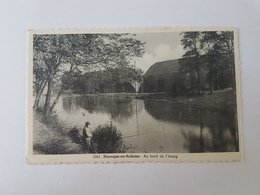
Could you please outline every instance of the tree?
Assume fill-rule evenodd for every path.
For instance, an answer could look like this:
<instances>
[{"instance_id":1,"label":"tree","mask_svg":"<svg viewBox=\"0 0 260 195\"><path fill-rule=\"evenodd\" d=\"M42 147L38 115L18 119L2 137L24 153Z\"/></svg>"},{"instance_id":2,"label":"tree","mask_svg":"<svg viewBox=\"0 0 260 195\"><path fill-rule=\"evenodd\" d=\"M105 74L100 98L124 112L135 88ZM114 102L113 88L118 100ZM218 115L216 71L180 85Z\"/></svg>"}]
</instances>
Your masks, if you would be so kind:
<instances>
[{"instance_id":1,"label":"tree","mask_svg":"<svg viewBox=\"0 0 260 195\"><path fill-rule=\"evenodd\" d=\"M181 66L181 70L185 72L191 72L195 70L197 74L197 84L201 93L201 88L202 82L200 78L200 71L202 70L207 73L208 82L209 84L210 92L213 93L214 88L219 89L224 86L228 86L222 84L227 81L230 77L232 80L232 86L235 90L235 73L234 69L235 65L234 60L234 39L232 31L205 31L203 32L185 32L181 33L183 36L181 43L186 51L187 52L183 55L184 59L180 60ZM230 72L232 75L225 75Z\"/></svg>"},{"instance_id":2,"label":"tree","mask_svg":"<svg viewBox=\"0 0 260 195\"><path fill-rule=\"evenodd\" d=\"M227 54L226 59L228 65L231 71L232 87L235 94L236 90L235 73L235 67L234 50L234 35L232 31L221 31L220 33L220 37L221 39L224 52Z\"/></svg>"},{"instance_id":3,"label":"tree","mask_svg":"<svg viewBox=\"0 0 260 195\"><path fill-rule=\"evenodd\" d=\"M121 86L126 83L128 83L134 85L135 82L141 82L142 80L143 72L142 70L138 68L126 67L119 67L117 68L105 70L111 72L110 76L112 77L108 79L112 80L111 81L114 87L118 89L116 90L119 92L121 92L120 87Z\"/></svg>"},{"instance_id":4,"label":"tree","mask_svg":"<svg viewBox=\"0 0 260 195\"><path fill-rule=\"evenodd\" d=\"M184 50L186 50L185 54L182 56L185 58L180 61L181 65L181 71L188 72L195 71L197 75L197 87L199 91L200 94L201 92L201 87L200 70L202 69L202 65L200 61L201 54L200 47L200 41L201 33L199 32L184 32L180 34L183 36L181 40L181 45L183 45Z\"/></svg>"},{"instance_id":5,"label":"tree","mask_svg":"<svg viewBox=\"0 0 260 195\"><path fill-rule=\"evenodd\" d=\"M34 63L33 70L33 76L34 74L33 81L33 85L34 89L35 99L33 107L35 109L37 109L39 104L40 98L45 87L47 82L46 78L45 67L41 60L37 58L41 57L35 53L33 59Z\"/></svg>"},{"instance_id":6,"label":"tree","mask_svg":"<svg viewBox=\"0 0 260 195\"><path fill-rule=\"evenodd\" d=\"M34 61L34 66L41 64L44 70L41 80L45 80L47 87L47 92L43 109L45 115L49 116L54 108L59 98L63 91L63 86L60 84L58 94L52 104L51 101L51 96L53 93L54 84L57 84L61 79L62 75L64 76L64 72L67 68L67 77L70 77L72 73L82 67L87 68L96 66L103 67L114 67L119 64L128 65L133 57L141 57L144 51L144 43L133 38L126 34L40 34L35 34L33 38L33 46L34 56L37 56ZM35 89L39 82L39 78L35 84ZM36 110L38 105L37 104L35 108ZM44 84L41 89L43 88Z\"/></svg>"},{"instance_id":7,"label":"tree","mask_svg":"<svg viewBox=\"0 0 260 195\"><path fill-rule=\"evenodd\" d=\"M220 37L217 31L205 31L207 32L202 32L201 47L205 54L204 58L206 59L206 65L208 68L208 75L210 90L211 93L213 93L213 76L214 74L218 74L218 61L221 57L221 42Z\"/></svg>"},{"instance_id":8,"label":"tree","mask_svg":"<svg viewBox=\"0 0 260 195\"><path fill-rule=\"evenodd\" d=\"M135 82L141 82L142 80L143 71L138 68L133 68L130 66L127 67L123 66L122 67L110 68L106 68L105 70L89 72L83 73L85 72L76 72L72 73L68 79L65 72L65 76L63 76L62 81L63 89L67 92L78 93L82 94L83 93L97 93L114 92L112 93L119 92L127 92L127 90L125 91L123 86L127 83L129 86L130 84L134 87Z\"/></svg>"},{"instance_id":9,"label":"tree","mask_svg":"<svg viewBox=\"0 0 260 195\"><path fill-rule=\"evenodd\" d=\"M224 71L228 69L230 69L231 74L230 77L232 78L233 90L235 85L234 64L234 57L233 36L233 32L229 31L221 31L223 32L216 31L205 31L207 32L202 32L201 47L201 48L204 52L204 58L206 62L206 66L208 70L208 75L211 94L213 91L213 78L216 77L216 85L217 89L219 89L220 83L220 74Z\"/></svg>"}]
</instances>

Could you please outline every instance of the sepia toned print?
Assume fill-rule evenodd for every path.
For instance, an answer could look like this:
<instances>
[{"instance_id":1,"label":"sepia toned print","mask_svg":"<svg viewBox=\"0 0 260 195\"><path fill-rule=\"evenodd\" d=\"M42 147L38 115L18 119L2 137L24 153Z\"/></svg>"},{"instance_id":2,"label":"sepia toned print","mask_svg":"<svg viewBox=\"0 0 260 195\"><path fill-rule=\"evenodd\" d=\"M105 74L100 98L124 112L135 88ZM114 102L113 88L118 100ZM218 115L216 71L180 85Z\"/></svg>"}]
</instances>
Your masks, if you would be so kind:
<instances>
[{"instance_id":1,"label":"sepia toned print","mask_svg":"<svg viewBox=\"0 0 260 195\"><path fill-rule=\"evenodd\" d=\"M242 157L240 84L238 46L238 33L236 28L207 27L177 28L166 28L100 29L56 30L29 30L28 90L27 95L27 162L31 164L70 163L86 163L151 162L220 162L241 161Z\"/></svg>"}]
</instances>

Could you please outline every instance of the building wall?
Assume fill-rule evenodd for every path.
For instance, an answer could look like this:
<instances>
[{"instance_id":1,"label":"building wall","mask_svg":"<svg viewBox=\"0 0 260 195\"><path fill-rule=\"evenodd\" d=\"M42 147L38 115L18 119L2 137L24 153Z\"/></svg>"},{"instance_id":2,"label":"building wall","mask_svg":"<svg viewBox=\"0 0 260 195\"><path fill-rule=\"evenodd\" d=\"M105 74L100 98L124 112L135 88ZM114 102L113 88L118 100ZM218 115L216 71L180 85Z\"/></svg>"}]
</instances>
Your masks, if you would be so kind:
<instances>
[{"instance_id":1,"label":"building wall","mask_svg":"<svg viewBox=\"0 0 260 195\"><path fill-rule=\"evenodd\" d=\"M209 89L209 85L207 81L207 72L205 71L201 71L199 72L200 76L200 83L198 83L198 76L196 71L191 71L193 72L185 73L178 73L154 75L149 75L144 77L143 88L142 92L148 93L151 92L161 92L178 93L188 91L196 91L200 88L202 89L200 90L205 90Z\"/></svg>"},{"instance_id":2,"label":"building wall","mask_svg":"<svg viewBox=\"0 0 260 195\"><path fill-rule=\"evenodd\" d=\"M176 93L180 91L186 90L187 87L186 84L187 77L186 79L185 74L177 73L174 73L170 74L166 74L152 75L148 75L144 77L143 88L143 92L165 92Z\"/></svg>"},{"instance_id":3,"label":"building wall","mask_svg":"<svg viewBox=\"0 0 260 195\"><path fill-rule=\"evenodd\" d=\"M156 92L161 92L178 93L190 91L197 94L200 90L205 91L210 90L209 72L207 68L199 70L198 74L196 70L192 70L189 72L181 72L175 69L175 73L166 73L173 70L174 70L174 64L167 64L172 66L172 70L164 64L155 64L153 66L152 72L148 70L146 74L144 75L144 79L141 92L149 93ZM219 69L221 70L211 72L211 86L213 90L218 90L227 88L232 87L232 74L230 69ZM158 70L159 65L163 65L162 69ZM154 67L155 65L157 65L155 69ZM199 73L199 78L198 76Z\"/></svg>"}]
</instances>

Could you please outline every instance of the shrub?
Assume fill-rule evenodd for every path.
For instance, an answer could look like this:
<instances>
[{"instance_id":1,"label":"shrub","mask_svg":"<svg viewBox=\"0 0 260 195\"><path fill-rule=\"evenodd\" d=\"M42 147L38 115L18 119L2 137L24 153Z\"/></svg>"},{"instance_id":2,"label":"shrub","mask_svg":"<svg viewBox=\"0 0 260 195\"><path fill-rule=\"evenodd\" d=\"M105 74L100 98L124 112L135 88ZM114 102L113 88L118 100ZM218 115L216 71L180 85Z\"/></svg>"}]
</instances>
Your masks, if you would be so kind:
<instances>
[{"instance_id":1,"label":"shrub","mask_svg":"<svg viewBox=\"0 0 260 195\"><path fill-rule=\"evenodd\" d=\"M130 148L126 146L122 138L122 134L121 133L117 128L117 127L112 124L112 121L110 124L100 125L93 131L91 140L90 141L90 152L95 153L119 153L126 152L127 148L128 150Z\"/></svg>"},{"instance_id":2,"label":"shrub","mask_svg":"<svg viewBox=\"0 0 260 195\"><path fill-rule=\"evenodd\" d=\"M81 138L79 132L79 130L75 127L71 129L70 129L68 133L69 137L71 138L74 143L81 144Z\"/></svg>"}]
</instances>

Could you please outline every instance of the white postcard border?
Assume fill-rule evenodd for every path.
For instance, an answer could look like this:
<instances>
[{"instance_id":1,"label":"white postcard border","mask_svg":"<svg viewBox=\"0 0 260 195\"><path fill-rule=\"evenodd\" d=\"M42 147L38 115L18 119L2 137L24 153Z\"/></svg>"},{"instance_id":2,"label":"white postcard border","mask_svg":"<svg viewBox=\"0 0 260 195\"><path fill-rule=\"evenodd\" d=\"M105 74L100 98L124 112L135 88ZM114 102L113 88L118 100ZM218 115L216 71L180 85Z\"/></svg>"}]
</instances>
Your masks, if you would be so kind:
<instances>
[{"instance_id":1,"label":"white postcard border","mask_svg":"<svg viewBox=\"0 0 260 195\"><path fill-rule=\"evenodd\" d=\"M27 122L26 135L27 140L26 159L28 164L67 164L90 163L128 163L159 162L163 163L174 162L229 162L242 161L243 155L242 125L241 96L240 62L239 59L238 29L234 27L161 27L157 28L133 28L111 29L68 29L46 30L28 30L28 49L27 96L26 100L27 106L27 114L26 118ZM33 154L33 107L32 109L33 99L32 93L33 91L33 49L33 34L60 34L101 33L134 33L179 32L182 31L234 31L235 72L236 76L237 111L239 146L239 152L208 153L127 153L105 154L81 154L59 155L39 155Z\"/></svg>"}]
</instances>

